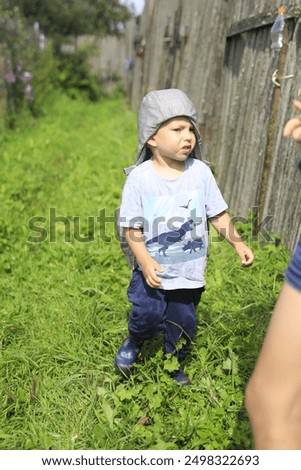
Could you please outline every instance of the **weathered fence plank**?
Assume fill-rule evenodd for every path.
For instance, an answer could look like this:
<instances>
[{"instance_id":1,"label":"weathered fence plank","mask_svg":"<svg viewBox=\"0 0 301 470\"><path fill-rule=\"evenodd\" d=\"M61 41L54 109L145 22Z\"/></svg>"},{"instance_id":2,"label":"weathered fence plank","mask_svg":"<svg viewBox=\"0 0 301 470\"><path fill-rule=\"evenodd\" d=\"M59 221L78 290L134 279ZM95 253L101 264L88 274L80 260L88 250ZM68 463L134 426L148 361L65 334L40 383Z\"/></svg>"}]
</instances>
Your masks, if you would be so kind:
<instances>
[{"instance_id":1,"label":"weathered fence plank","mask_svg":"<svg viewBox=\"0 0 301 470\"><path fill-rule=\"evenodd\" d=\"M241 1L213 0L209 3L204 0L146 0L143 14L141 18L139 33L145 44L144 54L136 59L133 71L133 85L129 98L133 109L137 110L142 97L147 91L160 88L179 87L189 95L197 107L204 144L204 158L210 161L224 195L234 215L247 217L252 210L259 214L259 221L271 219L267 228L282 235L284 242L292 249L301 233L301 178L297 175L296 164L300 150L297 145L282 137L283 124L293 113L291 103L301 90L300 63L300 1L291 1L288 9L285 46L279 55L270 49L270 28L277 15L278 0L255 0ZM278 77L294 74L293 78L281 81L280 90L272 81L273 75L278 68Z\"/></svg>"}]
</instances>

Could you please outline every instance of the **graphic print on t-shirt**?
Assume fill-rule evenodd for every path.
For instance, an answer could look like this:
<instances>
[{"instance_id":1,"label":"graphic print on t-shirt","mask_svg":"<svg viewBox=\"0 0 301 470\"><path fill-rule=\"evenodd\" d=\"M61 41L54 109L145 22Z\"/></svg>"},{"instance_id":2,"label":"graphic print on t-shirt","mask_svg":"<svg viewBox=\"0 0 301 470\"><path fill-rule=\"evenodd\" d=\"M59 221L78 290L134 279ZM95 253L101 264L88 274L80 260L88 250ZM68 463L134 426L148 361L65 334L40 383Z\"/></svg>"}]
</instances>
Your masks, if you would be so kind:
<instances>
[{"instance_id":1,"label":"graphic print on t-shirt","mask_svg":"<svg viewBox=\"0 0 301 470\"><path fill-rule=\"evenodd\" d=\"M190 192L171 196L167 195L154 197L147 197L143 198L143 207L145 220L144 227L144 234L146 238L146 246L151 256L157 260L160 264L170 264L181 263L206 256L206 244L205 239L206 222L200 212L202 206L199 191L195 190Z\"/></svg>"}]
</instances>

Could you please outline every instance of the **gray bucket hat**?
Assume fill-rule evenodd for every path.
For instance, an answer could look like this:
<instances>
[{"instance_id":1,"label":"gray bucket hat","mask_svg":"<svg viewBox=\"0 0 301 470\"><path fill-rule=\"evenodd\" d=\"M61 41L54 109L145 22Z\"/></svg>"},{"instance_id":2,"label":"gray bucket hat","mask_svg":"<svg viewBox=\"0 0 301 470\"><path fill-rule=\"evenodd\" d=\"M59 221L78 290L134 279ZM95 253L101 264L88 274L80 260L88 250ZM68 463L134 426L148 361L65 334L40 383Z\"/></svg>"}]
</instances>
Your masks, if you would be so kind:
<instances>
[{"instance_id":1,"label":"gray bucket hat","mask_svg":"<svg viewBox=\"0 0 301 470\"><path fill-rule=\"evenodd\" d=\"M149 92L142 100L138 118L139 148L135 165L136 166L151 158L151 153L146 144L150 137L155 134L161 125L168 120L180 116L184 116L190 119L195 131L196 139L196 144L190 156L201 160L201 136L197 124L197 117L194 105L184 92L178 89L163 89Z\"/></svg>"}]
</instances>

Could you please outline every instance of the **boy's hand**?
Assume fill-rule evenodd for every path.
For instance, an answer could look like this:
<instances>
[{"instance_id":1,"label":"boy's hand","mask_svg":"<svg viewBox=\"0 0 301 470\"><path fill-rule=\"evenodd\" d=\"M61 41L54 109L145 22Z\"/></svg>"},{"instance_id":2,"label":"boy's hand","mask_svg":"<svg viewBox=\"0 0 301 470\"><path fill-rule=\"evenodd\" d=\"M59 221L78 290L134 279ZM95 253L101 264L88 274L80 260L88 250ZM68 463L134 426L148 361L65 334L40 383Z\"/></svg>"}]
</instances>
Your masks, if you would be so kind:
<instances>
[{"instance_id":1,"label":"boy's hand","mask_svg":"<svg viewBox=\"0 0 301 470\"><path fill-rule=\"evenodd\" d=\"M146 247L141 229L130 228L124 228L124 234L127 242L129 246L133 252L140 266L141 266L142 272L147 283L151 288L161 288L161 280L156 274L156 272L163 273L163 270L159 263L158 263L152 258L148 252Z\"/></svg>"},{"instance_id":2,"label":"boy's hand","mask_svg":"<svg viewBox=\"0 0 301 470\"><path fill-rule=\"evenodd\" d=\"M151 258L151 259L141 265L142 271L145 279L148 285L152 288L160 288L162 283L160 278L156 275L156 272L163 273L164 270L162 268L159 263L158 264L155 260Z\"/></svg>"},{"instance_id":3,"label":"boy's hand","mask_svg":"<svg viewBox=\"0 0 301 470\"><path fill-rule=\"evenodd\" d=\"M235 246L236 253L237 253L241 260L241 266L244 267L249 266L253 263L254 259L254 255L252 251L248 246L243 243L237 243Z\"/></svg>"}]
</instances>

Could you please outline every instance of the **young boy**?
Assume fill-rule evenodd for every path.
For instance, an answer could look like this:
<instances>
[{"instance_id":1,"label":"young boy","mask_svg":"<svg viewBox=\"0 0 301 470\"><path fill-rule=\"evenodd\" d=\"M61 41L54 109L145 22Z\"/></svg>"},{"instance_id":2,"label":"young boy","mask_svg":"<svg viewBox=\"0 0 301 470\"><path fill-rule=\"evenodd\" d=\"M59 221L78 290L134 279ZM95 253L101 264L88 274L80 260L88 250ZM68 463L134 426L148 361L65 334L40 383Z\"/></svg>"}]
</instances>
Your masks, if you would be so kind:
<instances>
[{"instance_id":1,"label":"young boy","mask_svg":"<svg viewBox=\"0 0 301 470\"><path fill-rule=\"evenodd\" d=\"M139 141L139 150L136 161L136 166L129 174L123 189L119 223L130 249L136 258L138 266L134 271L128 290L128 298L132 305L128 326L129 335L119 350L115 359L115 367L121 371L129 372L138 357L143 341L155 337L160 331L164 331L164 352L177 355L179 362L179 369L171 376L182 385L191 384L180 365L188 351L188 347L195 334L196 324L196 308L204 291L208 241L207 219L234 248L241 260L242 267L253 263L253 254L250 248L243 243L226 211L227 207L208 166L201 161L201 140L197 124L195 108L189 98L179 89L166 89L148 93L142 101L138 119ZM186 341L179 351L177 344L181 336Z\"/></svg>"}]
</instances>

